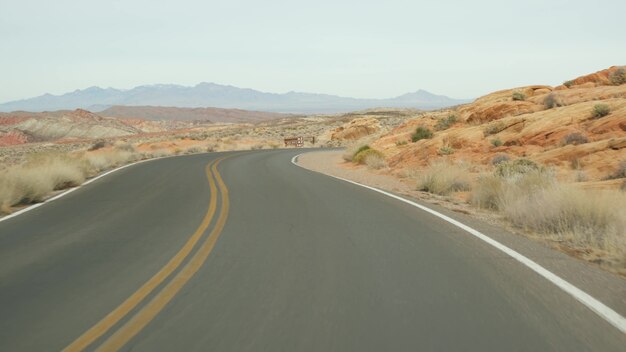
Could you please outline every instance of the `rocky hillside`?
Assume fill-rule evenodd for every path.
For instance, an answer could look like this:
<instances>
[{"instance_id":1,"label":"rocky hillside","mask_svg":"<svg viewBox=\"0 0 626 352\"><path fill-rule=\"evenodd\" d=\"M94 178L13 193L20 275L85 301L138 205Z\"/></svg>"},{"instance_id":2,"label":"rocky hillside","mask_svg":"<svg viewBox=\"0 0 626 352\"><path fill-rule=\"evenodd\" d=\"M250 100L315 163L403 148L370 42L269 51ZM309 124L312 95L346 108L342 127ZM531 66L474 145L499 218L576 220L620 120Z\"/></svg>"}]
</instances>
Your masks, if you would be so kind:
<instances>
[{"instance_id":1,"label":"rocky hillside","mask_svg":"<svg viewBox=\"0 0 626 352\"><path fill-rule=\"evenodd\" d=\"M87 139L108 138L140 134L150 132L159 132L181 127L181 124L136 120L126 120L104 117L85 110L78 109L73 111L63 111L36 113L25 112L5 113L0 113L0 146L5 146L37 142L43 142L76 139Z\"/></svg>"},{"instance_id":2,"label":"rocky hillside","mask_svg":"<svg viewBox=\"0 0 626 352\"><path fill-rule=\"evenodd\" d=\"M460 160L479 165L489 165L495 157L502 158L524 157L546 165L553 166L562 181L595 181L610 178L621 170L626 163L626 75L624 67L612 67L601 71L574 79L558 86L530 86L500 91L481 97L472 103L455 108L426 113L407 121L375 141L372 146L384 152L392 172L399 174L404 170L425 166L440 158ZM434 135L421 139L414 136L418 128L431 131Z\"/></svg>"}]
</instances>

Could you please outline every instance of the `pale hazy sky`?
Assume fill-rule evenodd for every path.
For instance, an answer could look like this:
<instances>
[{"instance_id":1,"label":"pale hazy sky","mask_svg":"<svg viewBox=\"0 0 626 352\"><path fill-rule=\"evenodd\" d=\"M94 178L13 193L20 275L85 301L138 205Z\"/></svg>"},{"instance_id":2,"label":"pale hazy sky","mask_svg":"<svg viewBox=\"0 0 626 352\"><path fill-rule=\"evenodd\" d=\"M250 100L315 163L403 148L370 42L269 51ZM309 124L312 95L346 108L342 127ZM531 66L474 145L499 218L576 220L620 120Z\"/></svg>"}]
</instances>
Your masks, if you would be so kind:
<instances>
[{"instance_id":1,"label":"pale hazy sky","mask_svg":"<svg viewBox=\"0 0 626 352\"><path fill-rule=\"evenodd\" d=\"M459 98L476 97L495 90L530 84L558 84L567 79L615 65L626 65L626 0L472 1L330 0L199 1L115 0L101 1L81 0L0 0L0 102L50 93L59 94L92 86L127 88L145 84L166 83L193 85L203 81L246 87L271 92L304 91L368 98L384 98L422 89Z\"/></svg>"}]
</instances>

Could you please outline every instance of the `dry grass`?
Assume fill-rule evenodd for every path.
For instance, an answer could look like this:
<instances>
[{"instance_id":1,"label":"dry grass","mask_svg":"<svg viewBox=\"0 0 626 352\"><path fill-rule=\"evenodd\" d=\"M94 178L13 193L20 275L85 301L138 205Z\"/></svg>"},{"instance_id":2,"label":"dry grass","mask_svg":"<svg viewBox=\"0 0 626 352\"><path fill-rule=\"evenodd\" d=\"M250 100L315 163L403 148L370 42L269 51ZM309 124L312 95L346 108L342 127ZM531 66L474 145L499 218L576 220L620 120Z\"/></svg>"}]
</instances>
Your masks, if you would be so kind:
<instances>
[{"instance_id":1,"label":"dry grass","mask_svg":"<svg viewBox=\"0 0 626 352\"><path fill-rule=\"evenodd\" d=\"M368 168L373 169L381 169L387 166L386 162L383 156L379 154L373 153L369 153L369 154L365 156L364 161Z\"/></svg>"},{"instance_id":2,"label":"dry grass","mask_svg":"<svg viewBox=\"0 0 626 352\"><path fill-rule=\"evenodd\" d=\"M453 192L462 191L468 191L471 187L471 180L469 176L467 167L461 164L454 164L444 161L440 161L432 164L426 169L417 173L417 188L418 190L441 195L447 195Z\"/></svg>"},{"instance_id":3,"label":"dry grass","mask_svg":"<svg viewBox=\"0 0 626 352\"><path fill-rule=\"evenodd\" d=\"M0 175L0 205L4 213L12 206L16 204L38 202L42 200L53 191L79 185L84 182L87 175L87 164L81 159L58 153L48 153L32 155L26 163L6 169Z\"/></svg>"},{"instance_id":4,"label":"dry grass","mask_svg":"<svg viewBox=\"0 0 626 352\"><path fill-rule=\"evenodd\" d=\"M626 213L622 210L626 209L626 195L616 192L590 192L570 187L554 184L552 186L536 190L517 197L512 197L505 194L503 202L503 213L513 224L550 236L555 236L557 240L566 242L576 248L591 248L605 252L622 267L626 264Z\"/></svg>"},{"instance_id":5,"label":"dry grass","mask_svg":"<svg viewBox=\"0 0 626 352\"><path fill-rule=\"evenodd\" d=\"M139 159L139 154L132 152L121 150L109 150L97 153L85 153L82 158L87 162L89 169L87 170L90 176L106 170L120 166Z\"/></svg>"},{"instance_id":6,"label":"dry grass","mask_svg":"<svg viewBox=\"0 0 626 352\"><path fill-rule=\"evenodd\" d=\"M8 168L0 173L0 212L9 213L13 205L28 204L42 201L54 191L76 186L82 184L86 178L93 176L105 170L120 166L138 159L138 154L129 150L128 145L124 147L107 150L101 150L79 154L43 153L31 155L25 163Z\"/></svg>"},{"instance_id":7,"label":"dry grass","mask_svg":"<svg viewBox=\"0 0 626 352\"><path fill-rule=\"evenodd\" d=\"M559 184L550 172L539 169L521 173L504 175L500 174L487 175L480 178L472 191L471 201L474 205L499 211L516 226L535 232L572 248L606 253L611 260L622 268L626 263L626 212L626 194L618 192L592 192Z\"/></svg>"}]
</instances>

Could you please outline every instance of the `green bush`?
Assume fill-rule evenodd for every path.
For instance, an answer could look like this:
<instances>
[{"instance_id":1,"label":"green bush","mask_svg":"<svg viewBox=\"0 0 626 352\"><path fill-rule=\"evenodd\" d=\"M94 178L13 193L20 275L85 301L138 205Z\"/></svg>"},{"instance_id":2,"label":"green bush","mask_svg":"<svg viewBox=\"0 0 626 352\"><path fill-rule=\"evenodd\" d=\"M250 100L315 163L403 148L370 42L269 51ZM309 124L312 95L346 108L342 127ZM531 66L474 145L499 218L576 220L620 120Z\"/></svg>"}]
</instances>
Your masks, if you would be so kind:
<instances>
[{"instance_id":1,"label":"green bush","mask_svg":"<svg viewBox=\"0 0 626 352\"><path fill-rule=\"evenodd\" d=\"M491 123L484 128L483 132L485 136L492 135L500 132L506 128L506 126L503 122L499 121L496 122L492 123Z\"/></svg>"},{"instance_id":2,"label":"green bush","mask_svg":"<svg viewBox=\"0 0 626 352\"><path fill-rule=\"evenodd\" d=\"M610 107L606 104L597 104L593 106L592 116L595 118L600 118L606 116L610 113Z\"/></svg>"},{"instance_id":3,"label":"green bush","mask_svg":"<svg viewBox=\"0 0 626 352\"><path fill-rule=\"evenodd\" d=\"M423 139L429 139L433 137L433 133L428 128L424 127L418 127L415 132L412 136L411 138L412 142L416 142Z\"/></svg>"},{"instance_id":4,"label":"green bush","mask_svg":"<svg viewBox=\"0 0 626 352\"><path fill-rule=\"evenodd\" d=\"M439 119L435 126L436 131L437 130L443 130L447 129L455 123L456 123L458 119L456 115L452 114L453 115L450 115L445 118Z\"/></svg>"},{"instance_id":5,"label":"green bush","mask_svg":"<svg viewBox=\"0 0 626 352\"><path fill-rule=\"evenodd\" d=\"M620 85L626 83L626 70L623 68L619 68L609 74L609 81L614 85Z\"/></svg>"},{"instance_id":6,"label":"green bush","mask_svg":"<svg viewBox=\"0 0 626 352\"><path fill-rule=\"evenodd\" d=\"M439 154L442 155L450 155L454 153L455 151L452 147L446 146L444 146L439 149Z\"/></svg>"},{"instance_id":7,"label":"green bush","mask_svg":"<svg viewBox=\"0 0 626 352\"><path fill-rule=\"evenodd\" d=\"M514 92L512 95L512 99L515 101L523 101L527 98L526 97L523 93L519 92Z\"/></svg>"},{"instance_id":8,"label":"green bush","mask_svg":"<svg viewBox=\"0 0 626 352\"><path fill-rule=\"evenodd\" d=\"M402 146L407 144L408 142L405 140L401 140L403 141L396 141L396 146Z\"/></svg>"},{"instance_id":9,"label":"green bush","mask_svg":"<svg viewBox=\"0 0 626 352\"><path fill-rule=\"evenodd\" d=\"M368 145L364 145L360 147L352 154L352 157L350 161L354 161L355 156L362 152L370 149L370 146Z\"/></svg>"},{"instance_id":10,"label":"green bush","mask_svg":"<svg viewBox=\"0 0 626 352\"><path fill-rule=\"evenodd\" d=\"M503 142L498 138L496 138L491 140L491 144L495 147L499 147L503 145Z\"/></svg>"},{"instance_id":11,"label":"green bush","mask_svg":"<svg viewBox=\"0 0 626 352\"><path fill-rule=\"evenodd\" d=\"M357 163L358 164L365 164L366 159L369 157L375 156L377 157L384 158L384 155L379 151L368 147L367 149L364 149L354 155L353 162Z\"/></svg>"},{"instance_id":12,"label":"green bush","mask_svg":"<svg viewBox=\"0 0 626 352\"><path fill-rule=\"evenodd\" d=\"M573 84L574 86L574 82L573 80L570 80L566 81L562 84L568 88L570 88Z\"/></svg>"}]
</instances>

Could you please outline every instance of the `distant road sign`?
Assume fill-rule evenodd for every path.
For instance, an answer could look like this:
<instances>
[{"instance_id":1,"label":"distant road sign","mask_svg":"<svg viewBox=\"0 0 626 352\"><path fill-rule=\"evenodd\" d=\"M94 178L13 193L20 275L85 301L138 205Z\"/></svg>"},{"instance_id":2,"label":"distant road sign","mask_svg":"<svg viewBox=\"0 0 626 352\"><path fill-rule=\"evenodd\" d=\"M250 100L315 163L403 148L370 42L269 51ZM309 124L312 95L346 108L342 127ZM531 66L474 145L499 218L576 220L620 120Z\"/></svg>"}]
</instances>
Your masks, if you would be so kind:
<instances>
[{"instance_id":1,"label":"distant road sign","mask_svg":"<svg viewBox=\"0 0 626 352\"><path fill-rule=\"evenodd\" d=\"M311 136L312 137L305 137L300 136L296 137L284 138L284 142L286 147L289 146L293 146L299 148L304 146L304 141L309 141L313 144L315 144L315 137Z\"/></svg>"}]
</instances>

